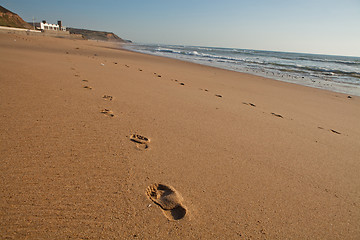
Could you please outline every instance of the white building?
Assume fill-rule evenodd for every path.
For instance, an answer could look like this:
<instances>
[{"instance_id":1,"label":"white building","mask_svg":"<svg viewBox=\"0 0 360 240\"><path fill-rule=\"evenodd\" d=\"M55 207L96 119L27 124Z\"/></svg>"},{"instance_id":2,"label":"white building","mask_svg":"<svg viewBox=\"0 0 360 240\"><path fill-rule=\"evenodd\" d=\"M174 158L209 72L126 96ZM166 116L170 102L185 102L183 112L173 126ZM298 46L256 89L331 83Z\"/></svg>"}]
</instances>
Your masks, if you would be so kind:
<instances>
[{"instance_id":1,"label":"white building","mask_svg":"<svg viewBox=\"0 0 360 240\"><path fill-rule=\"evenodd\" d=\"M35 23L35 25L36 29L44 31L45 30L63 31L66 31L66 27L64 26L62 26L62 22L60 21L58 21L58 24L53 24L47 23L45 20L39 23Z\"/></svg>"}]
</instances>

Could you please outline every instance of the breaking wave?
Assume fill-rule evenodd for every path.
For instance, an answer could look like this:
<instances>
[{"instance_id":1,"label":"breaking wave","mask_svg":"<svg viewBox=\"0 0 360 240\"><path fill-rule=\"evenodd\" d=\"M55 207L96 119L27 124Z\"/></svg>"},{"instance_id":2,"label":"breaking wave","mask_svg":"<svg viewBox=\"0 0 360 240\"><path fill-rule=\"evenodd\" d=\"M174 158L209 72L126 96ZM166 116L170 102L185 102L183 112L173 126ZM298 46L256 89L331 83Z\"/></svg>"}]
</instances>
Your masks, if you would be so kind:
<instances>
[{"instance_id":1,"label":"breaking wave","mask_svg":"<svg viewBox=\"0 0 360 240\"><path fill-rule=\"evenodd\" d=\"M247 72L276 79L315 87L324 88L336 91L347 92L360 96L360 57L354 57L335 56L311 54L282 52L227 48L218 48L199 46L156 45L131 45L127 48L140 52L169 57L213 66L243 72Z\"/></svg>"}]
</instances>

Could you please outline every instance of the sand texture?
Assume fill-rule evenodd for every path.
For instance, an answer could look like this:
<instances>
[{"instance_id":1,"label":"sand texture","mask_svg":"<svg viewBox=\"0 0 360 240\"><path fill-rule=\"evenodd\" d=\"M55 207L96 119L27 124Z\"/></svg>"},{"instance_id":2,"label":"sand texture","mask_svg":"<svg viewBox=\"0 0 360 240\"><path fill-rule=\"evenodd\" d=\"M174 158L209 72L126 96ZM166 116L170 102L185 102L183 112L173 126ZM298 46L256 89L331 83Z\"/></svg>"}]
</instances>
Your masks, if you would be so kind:
<instances>
[{"instance_id":1,"label":"sand texture","mask_svg":"<svg viewBox=\"0 0 360 240\"><path fill-rule=\"evenodd\" d=\"M114 45L81 40L0 34L0 239L360 239L360 97L346 95L180 61L121 50Z\"/></svg>"}]
</instances>

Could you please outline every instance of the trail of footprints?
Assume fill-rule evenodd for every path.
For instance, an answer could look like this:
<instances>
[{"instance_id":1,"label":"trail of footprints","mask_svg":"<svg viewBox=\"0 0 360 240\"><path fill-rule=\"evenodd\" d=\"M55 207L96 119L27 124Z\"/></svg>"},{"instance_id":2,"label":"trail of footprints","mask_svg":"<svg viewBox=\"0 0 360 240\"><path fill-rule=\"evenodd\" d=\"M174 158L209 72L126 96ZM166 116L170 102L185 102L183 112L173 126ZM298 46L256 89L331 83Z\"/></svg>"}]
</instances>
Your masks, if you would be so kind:
<instances>
[{"instance_id":1,"label":"trail of footprints","mask_svg":"<svg viewBox=\"0 0 360 240\"><path fill-rule=\"evenodd\" d=\"M159 206L166 218L170 220L179 220L184 218L187 213L187 209L183 204L183 198L172 186L156 183L151 185L146 188L146 194L149 199L158 206ZM150 139L147 137L137 134L132 134L129 138L131 142L135 143L136 148L140 150L145 150L149 149ZM104 108L99 112L113 119L115 115L110 109ZM113 101L113 96L107 95L103 95L102 98L107 101ZM256 107L255 103L246 102L242 103L251 107ZM284 118L282 115L272 112L270 114L278 118ZM180 82L176 79L172 80L178 83L183 87L186 83ZM342 134L334 129L329 129L332 133L337 134ZM83 88L91 90L93 88L88 85L84 85ZM154 75L158 78L161 78L162 76L154 71ZM215 94L215 97L222 98L223 96L219 94ZM83 78L82 83L88 83L89 81ZM200 88L201 91L209 92L209 90ZM138 71L142 72L143 70L138 67ZM127 68L130 68L129 64L124 66ZM74 77L80 77L77 73ZM323 129L322 127L318 127L319 129ZM118 64L115 61L114 64Z\"/></svg>"},{"instance_id":2,"label":"trail of footprints","mask_svg":"<svg viewBox=\"0 0 360 240\"><path fill-rule=\"evenodd\" d=\"M179 193L171 186L156 183L148 186L146 190L146 194L151 201L160 207L165 216L170 220L179 220L184 218L187 212L187 210L182 203L183 199ZM149 149L150 139L146 137L139 134L132 134L130 137L130 141L134 142L137 149L141 150L145 150ZM99 112L111 118L115 116L113 112L109 109L105 108ZM102 98L107 101L113 101L113 96L109 95L103 95ZM84 85L83 88L91 90L93 88L88 85ZM89 82L87 79L83 79L82 82L87 84ZM77 73L74 77L80 77ZM159 78L162 76L155 73ZM131 66L125 65L128 69ZM184 83L180 83L180 85L185 85ZM137 70L142 71L142 68ZM76 70L73 67L72 70Z\"/></svg>"},{"instance_id":3,"label":"trail of footprints","mask_svg":"<svg viewBox=\"0 0 360 240\"><path fill-rule=\"evenodd\" d=\"M110 110L106 109L100 111L106 115L113 117L114 115ZM285 118L280 114L273 112L269 113L275 117L283 119ZM109 95L103 95L103 99L108 101L112 101L113 97ZM140 148L147 149L148 147L148 143L141 143L142 144L137 146ZM248 102L243 102L244 105L247 105L252 107L256 107L256 105L252 103ZM179 82L179 80L175 79L170 79L173 81L177 82L179 85L183 86L186 84L183 82ZM341 133L333 129L329 129L330 132L340 135ZM160 78L163 76L156 72L152 73L157 77ZM223 98L224 97L220 94L214 94L214 96L219 98ZM85 85L84 88L91 90L92 88L91 86ZM209 90L200 88L200 90L207 92L209 92ZM135 142L135 138L131 136L130 140ZM126 64L124 65L126 68L130 68L130 66ZM144 71L140 68L137 70L141 72ZM74 76L79 77L78 73ZM87 80L83 80L81 81L88 82L88 80ZM319 129L323 129L324 128L318 127ZM118 62L114 62L115 65ZM352 96L348 96L349 99ZM137 144L141 144L139 143L137 143ZM141 147L138 146L143 146Z\"/></svg>"}]
</instances>

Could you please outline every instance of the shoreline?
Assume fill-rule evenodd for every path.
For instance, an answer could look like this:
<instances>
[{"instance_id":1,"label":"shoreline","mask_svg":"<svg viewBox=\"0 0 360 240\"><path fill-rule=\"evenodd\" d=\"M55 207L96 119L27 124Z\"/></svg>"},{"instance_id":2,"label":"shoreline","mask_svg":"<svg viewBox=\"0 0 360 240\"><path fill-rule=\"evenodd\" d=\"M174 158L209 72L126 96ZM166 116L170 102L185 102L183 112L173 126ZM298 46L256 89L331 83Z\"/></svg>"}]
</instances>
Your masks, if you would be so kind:
<instances>
[{"instance_id":1,"label":"shoreline","mask_svg":"<svg viewBox=\"0 0 360 240\"><path fill-rule=\"evenodd\" d=\"M181 58L187 56L178 57L175 55L166 55L157 54L152 52L148 52L134 48L135 49L131 49L131 45L127 46L129 47L123 46L124 49L139 53L148 54L153 56L157 56L179 60L216 68L242 73L252 74L253 75L270 79L283 82L293 83L299 85L325 90L337 93L341 93L349 95L360 96L360 88L358 89L355 87L358 85L344 84L346 85L335 82L328 83L335 86L328 87L325 82L328 81L323 79L319 82L312 80L308 77L305 78L309 82L303 82L305 74L302 75L303 80L298 76L292 76L287 73L280 75L271 74L265 70L252 70L248 68L240 69L234 69L234 66L229 65L225 65L221 66L221 63L209 63L208 61L200 62L200 60ZM319 54L306 54L315 56ZM290 53L293 54L304 54L302 53ZM276 52L279 53L288 53L286 52ZM331 57L334 55L326 55ZM284 77L285 74L289 77ZM272 51L265 51L268 52L274 52ZM341 55L336 57L342 57ZM162 46L166 47L167 45ZM136 44L133 45L136 46Z\"/></svg>"},{"instance_id":2,"label":"shoreline","mask_svg":"<svg viewBox=\"0 0 360 240\"><path fill-rule=\"evenodd\" d=\"M243 239L359 239L360 164L357 159L360 154L360 97L349 98L345 94L288 83L244 73L120 49L112 49L113 44L75 40L5 34L0 34L0 126L1 173L0 238L36 238L59 239L65 238L148 239L211 239L216 238Z\"/></svg>"}]
</instances>

